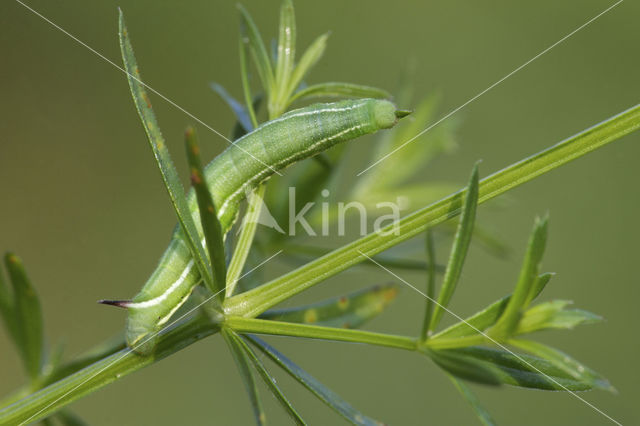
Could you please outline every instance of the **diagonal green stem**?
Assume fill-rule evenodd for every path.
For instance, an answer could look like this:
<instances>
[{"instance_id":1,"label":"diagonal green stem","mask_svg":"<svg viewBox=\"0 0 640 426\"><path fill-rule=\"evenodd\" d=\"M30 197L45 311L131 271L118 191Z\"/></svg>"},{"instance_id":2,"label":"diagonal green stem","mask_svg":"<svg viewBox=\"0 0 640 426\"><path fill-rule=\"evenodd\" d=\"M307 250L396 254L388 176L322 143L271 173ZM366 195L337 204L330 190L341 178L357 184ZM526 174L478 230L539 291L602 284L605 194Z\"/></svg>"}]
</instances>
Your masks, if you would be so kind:
<instances>
[{"instance_id":1,"label":"diagonal green stem","mask_svg":"<svg viewBox=\"0 0 640 426\"><path fill-rule=\"evenodd\" d=\"M372 256L421 233L427 229L459 214L464 196L464 191L459 191L444 199L420 210L377 232L368 235L340 248L264 285L226 300L224 306L225 312L229 315L255 317L271 307L356 264L365 261L367 256ZM601 147L640 128L640 104L621 113L566 140L491 175L481 181L479 189L479 203L485 202L554 169Z\"/></svg>"},{"instance_id":2,"label":"diagonal green stem","mask_svg":"<svg viewBox=\"0 0 640 426\"><path fill-rule=\"evenodd\" d=\"M201 339L219 331L205 316L197 315L189 320L179 323L163 332L159 337L158 345L154 355L145 357L136 354L127 348L118 351L38 391L11 405L0 408L0 425L15 425L34 422L45 417L85 395L93 392L124 376L156 362L180 350Z\"/></svg>"},{"instance_id":3,"label":"diagonal green stem","mask_svg":"<svg viewBox=\"0 0 640 426\"><path fill-rule=\"evenodd\" d=\"M241 232L228 269L226 293L225 297L231 297L234 291L245 264L254 239L263 201L266 191L266 185L262 184L250 195L247 206L247 212L244 218Z\"/></svg>"}]
</instances>

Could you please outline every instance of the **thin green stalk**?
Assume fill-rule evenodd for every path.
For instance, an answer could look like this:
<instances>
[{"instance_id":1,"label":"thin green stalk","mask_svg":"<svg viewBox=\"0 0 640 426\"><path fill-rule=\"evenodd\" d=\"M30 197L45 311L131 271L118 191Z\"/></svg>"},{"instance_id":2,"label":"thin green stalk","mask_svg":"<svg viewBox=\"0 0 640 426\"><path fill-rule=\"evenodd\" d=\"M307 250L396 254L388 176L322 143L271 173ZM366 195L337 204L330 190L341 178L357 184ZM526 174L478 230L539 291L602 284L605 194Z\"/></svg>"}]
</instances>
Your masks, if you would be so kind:
<instances>
[{"instance_id":1,"label":"thin green stalk","mask_svg":"<svg viewBox=\"0 0 640 426\"><path fill-rule=\"evenodd\" d=\"M247 212L243 219L241 232L231 260L228 268L226 294L227 298L232 296L243 269L254 239L263 201L266 191L266 185L262 183L250 196L247 205Z\"/></svg>"},{"instance_id":2,"label":"thin green stalk","mask_svg":"<svg viewBox=\"0 0 640 426\"><path fill-rule=\"evenodd\" d=\"M227 315L253 317L258 315L271 307L356 264L366 260L365 256L372 256L423 232L428 228L458 215L464 198L464 191L460 191L446 198L420 210L381 230L361 238L305 265L264 285L226 300L224 306ZM640 104L611 118L541 152L512 165L482 180L479 187L479 203L485 202L539 176L605 145L640 128Z\"/></svg>"},{"instance_id":3,"label":"thin green stalk","mask_svg":"<svg viewBox=\"0 0 640 426\"><path fill-rule=\"evenodd\" d=\"M265 334L308 338L315 339L330 340L357 343L362 343L379 346L415 351L417 347L417 341L415 338L358 330L337 328L285 322L238 317L228 317L225 321L225 325L231 329L239 333L244 333Z\"/></svg>"},{"instance_id":4,"label":"thin green stalk","mask_svg":"<svg viewBox=\"0 0 640 426\"><path fill-rule=\"evenodd\" d=\"M431 319L433 314L435 293L435 250L432 231L427 228L425 242L428 265L427 274L427 293L425 313L422 331L421 334L421 340L424 341L428 340Z\"/></svg>"}]
</instances>

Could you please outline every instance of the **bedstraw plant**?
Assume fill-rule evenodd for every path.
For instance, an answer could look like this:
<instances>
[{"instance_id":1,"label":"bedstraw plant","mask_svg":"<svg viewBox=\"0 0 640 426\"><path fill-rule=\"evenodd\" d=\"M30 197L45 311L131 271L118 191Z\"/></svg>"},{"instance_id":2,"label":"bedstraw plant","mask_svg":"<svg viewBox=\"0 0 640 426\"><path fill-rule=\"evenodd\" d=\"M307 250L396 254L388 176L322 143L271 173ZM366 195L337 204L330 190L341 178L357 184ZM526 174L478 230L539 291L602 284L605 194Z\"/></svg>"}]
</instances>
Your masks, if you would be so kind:
<instances>
[{"instance_id":1,"label":"bedstraw plant","mask_svg":"<svg viewBox=\"0 0 640 426\"><path fill-rule=\"evenodd\" d=\"M308 415L295 408L270 373L278 367L351 424L381 424L354 407L257 335L276 335L366 344L413 352L444 372L484 425L494 423L466 382L568 392L579 398L578 391L613 388L605 378L567 354L530 338L531 333L544 330L564 330L601 320L597 315L571 307L567 300L542 301L539 297L554 275L541 268L549 224L546 216L535 220L521 265L515 286L500 299L465 319L449 311L472 239L499 255L506 249L475 221L477 206L640 128L640 104L523 160L481 179L478 164L473 167L467 184L462 190L447 182L406 183L436 155L454 146L453 127L449 121L400 150L396 149L427 125L438 104L433 96L418 102L413 112L396 108L388 91L357 84L329 82L307 85L306 76L323 55L329 36L321 35L302 54L298 55L293 3L284 0L281 8L279 34L273 49L268 49L249 13L239 5L240 25L239 50L243 100L236 100L221 86L212 82L211 87L230 106L237 120L230 135L234 142L205 168L200 157L196 131L188 127L185 134L192 190L186 195L173 164L136 63L130 37L120 12L120 46L129 85L151 148L178 219L173 239L159 266L141 292L133 300L105 300L100 302L126 308L127 329L125 338L103 343L77 360L63 361L60 349L44 347L43 318L35 287L30 283L20 258L11 253L4 256L8 281L0 273L0 313L28 373L29 383L1 402L0 425L24 424L41 420L47 424L83 424L67 407L74 401L209 336L220 333L233 356L257 424L267 423L257 382L262 380L295 424L304 424ZM344 177L339 174L351 152L336 144L379 130L371 160L394 153L351 185L347 197L360 203L367 211L401 193L415 211L340 247L329 249L274 228L257 227L266 212L275 223L288 222L287 188L296 188L296 208L338 191ZM278 309L277 305L348 268L375 267L389 284L373 286L306 306ZM401 288L425 299L424 316L416 319L415 337L360 330L361 326L384 310ZM284 275L265 281L258 270L275 253L297 265ZM412 237L425 239L425 250L419 262L387 251ZM392 272L400 268L424 272L425 287L414 287ZM444 231L454 235L448 256L435 252L434 233ZM405 81L395 100L401 109L412 103L410 85ZM322 211L316 206L309 210L310 223L325 213L333 226L338 217L334 210ZM340 98L339 102L311 104L313 98ZM440 325L446 314L457 320L445 329ZM260 89L251 84L251 70L255 71ZM281 169L298 162L283 175Z\"/></svg>"}]
</instances>

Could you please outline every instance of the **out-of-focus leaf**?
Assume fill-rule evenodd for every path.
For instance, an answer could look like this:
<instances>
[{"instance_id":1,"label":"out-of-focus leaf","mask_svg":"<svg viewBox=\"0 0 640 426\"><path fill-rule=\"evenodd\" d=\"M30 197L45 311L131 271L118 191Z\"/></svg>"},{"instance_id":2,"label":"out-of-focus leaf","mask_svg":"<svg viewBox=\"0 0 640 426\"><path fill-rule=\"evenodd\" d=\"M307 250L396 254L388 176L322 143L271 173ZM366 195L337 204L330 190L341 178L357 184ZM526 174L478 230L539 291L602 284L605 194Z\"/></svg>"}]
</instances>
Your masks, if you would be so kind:
<instances>
[{"instance_id":1,"label":"out-of-focus leaf","mask_svg":"<svg viewBox=\"0 0 640 426\"><path fill-rule=\"evenodd\" d=\"M438 302L434 308L432 318L430 322L430 330L434 330L437 326L444 312L443 308L447 307L455 290L456 285L462 270L472 235L478 200L478 185L479 179L477 163L473 169L466 193L464 203L462 207L461 219L455 236L443 282L438 299Z\"/></svg>"},{"instance_id":2,"label":"out-of-focus leaf","mask_svg":"<svg viewBox=\"0 0 640 426\"><path fill-rule=\"evenodd\" d=\"M203 168L200 156L200 150L196 133L193 128L188 128L185 133L185 141L188 160L190 167L190 176L192 185L195 191L198 204L198 208L206 244L212 268L213 282L208 283L205 281L210 291L219 299L224 297L218 297L218 293L225 288L226 270L226 261L222 227L217 216L216 209L213 199L205 180Z\"/></svg>"},{"instance_id":3,"label":"out-of-focus leaf","mask_svg":"<svg viewBox=\"0 0 640 426\"><path fill-rule=\"evenodd\" d=\"M309 86L304 89L300 90L293 95L291 99L292 103L297 100L310 98L325 97L367 98L391 99L392 95L385 90L369 86L355 84L351 83L335 82L327 82Z\"/></svg>"},{"instance_id":4,"label":"out-of-focus leaf","mask_svg":"<svg viewBox=\"0 0 640 426\"><path fill-rule=\"evenodd\" d=\"M426 352L433 360L450 373L459 378L486 384L494 384L499 383L528 388L547 390L579 391L592 389L592 385L576 379L574 377L545 359L525 354L516 354L504 350L475 346L460 349L432 350Z\"/></svg>"},{"instance_id":5,"label":"out-of-focus leaf","mask_svg":"<svg viewBox=\"0 0 640 426\"><path fill-rule=\"evenodd\" d=\"M18 338L16 342L19 348L27 371L31 380L37 380L43 364L43 356L44 344L42 312L39 299L30 281L27 276L21 260L15 254L7 253L5 257L5 264L13 286L14 298L15 325Z\"/></svg>"},{"instance_id":6,"label":"out-of-focus leaf","mask_svg":"<svg viewBox=\"0 0 640 426\"><path fill-rule=\"evenodd\" d=\"M249 124L252 126L247 130L238 120L234 125L232 132L231 131L232 140L236 141L240 138L254 129L251 114L255 114L255 113L259 108L263 98L262 94L258 93L253 99L251 113L246 109L249 119Z\"/></svg>"},{"instance_id":7,"label":"out-of-focus leaf","mask_svg":"<svg viewBox=\"0 0 640 426\"><path fill-rule=\"evenodd\" d=\"M278 41L277 54L275 77L275 82L278 92L276 101L280 108L285 109L288 96L288 87L290 78L294 68L296 41L296 29L294 8L291 0L284 0L281 5L280 14L279 37Z\"/></svg>"},{"instance_id":8,"label":"out-of-focus leaf","mask_svg":"<svg viewBox=\"0 0 640 426\"><path fill-rule=\"evenodd\" d=\"M249 74L247 60L247 50L248 48L242 37L239 41L239 44L240 72L244 98L247 112L248 112L252 129L257 127L258 125L253 98L251 94L251 89L249 81ZM268 92L264 92L268 95ZM237 130L237 127L234 132Z\"/></svg>"},{"instance_id":9,"label":"out-of-focus leaf","mask_svg":"<svg viewBox=\"0 0 640 426\"><path fill-rule=\"evenodd\" d=\"M221 332L230 349L239 371L242 377L245 388L248 394L253 411L255 419L257 425L266 425L266 416L259 395L257 384L255 380L254 374L250 367L250 360L243 347L238 343L236 339L230 336L227 330L223 328Z\"/></svg>"},{"instance_id":10,"label":"out-of-focus leaf","mask_svg":"<svg viewBox=\"0 0 640 426\"><path fill-rule=\"evenodd\" d=\"M519 339L511 339L508 344L519 348L546 360L567 373L577 380L588 384L594 388L598 388L610 391L615 391L608 380L586 366L564 353L556 349L540 343L532 341Z\"/></svg>"},{"instance_id":11,"label":"out-of-focus leaf","mask_svg":"<svg viewBox=\"0 0 640 426\"><path fill-rule=\"evenodd\" d=\"M354 190L354 194L360 195L383 188L394 188L414 176L419 170L423 170L434 157L440 153L453 150L456 145L453 134L457 121L449 119L421 134L426 129L426 124L432 122L438 102L438 97L430 96L422 101L410 116L404 119L402 124L386 132L380 137L371 157L376 160L387 157L361 177L357 186ZM393 155L386 156L394 151Z\"/></svg>"},{"instance_id":12,"label":"out-of-focus leaf","mask_svg":"<svg viewBox=\"0 0 640 426\"><path fill-rule=\"evenodd\" d=\"M125 348L126 344L124 340L124 336L120 335L109 339L90 351L67 363L62 364L49 375L45 379L41 386L45 387L50 384L62 379L88 366Z\"/></svg>"},{"instance_id":13,"label":"out-of-focus leaf","mask_svg":"<svg viewBox=\"0 0 640 426\"><path fill-rule=\"evenodd\" d=\"M495 426L495 422L492 418L488 411L486 410L477 397L467 385L450 374L446 374L450 379L456 388L470 405L481 423L486 426Z\"/></svg>"},{"instance_id":14,"label":"out-of-focus leaf","mask_svg":"<svg viewBox=\"0 0 640 426\"><path fill-rule=\"evenodd\" d=\"M517 334L525 334L547 329L571 329L579 325L600 322L603 318L590 312L578 309L565 309L572 302L561 300L556 300L539 304L527 310L518 325Z\"/></svg>"},{"instance_id":15,"label":"out-of-focus leaf","mask_svg":"<svg viewBox=\"0 0 640 426\"><path fill-rule=\"evenodd\" d=\"M287 92L289 96L297 90L306 75L322 56L326 47L327 41L329 34L327 33L318 37L307 49L303 54L300 60L292 73Z\"/></svg>"},{"instance_id":16,"label":"out-of-focus leaf","mask_svg":"<svg viewBox=\"0 0 640 426\"><path fill-rule=\"evenodd\" d=\"M262 82L263 88L268 97L272 94L275 82L272 68L268 53L263 40L256 25L250 15L242 5L238 4L237 6L240 12L241 22L241 32L242 42L247 44L254 58L258 73Z\"/></svg>"},{"instance_id":17,"label":"out-of-focus leaf","mask_svg":"<svg viewBox=\"0 0 640 426\"><path fill-rule=\"evenodd\" d=\"M286 184L278 187L289 188L294 188L294 190L284 191L269 191L270 198L268 202L269 210L272 214L276 222L284 225L290 222L289 217L292 212L290 210L292 205L294 214L299 213L309 203L313 202L319 198L322 190L326 188L331 177L333 170L322 165L317 162L309 162L302 167L296 167L287 174L286 179ZM288 235L279 233L272 236L279 241Z\"/></svg>"},{"instance_id":18,"label":"out-of-focus leaf","mask_svg":"<svg viewBox=\"0 0 640 426\"><path fill-rule=\"evenodd\" d=\"M354 197L360 202L373 214L379 214L381 208L380 203L393 203L399 205L403 212L410 212L436 201L458 190L460 186L450 183L442 182L415 184L411 184L390 188L381 187L365 193L359 193ZM337 209L334 217L337 219Z\"/></svg>"},{"instance_id":19,"label":"out-of-focus leaf","mask_svg":"<svg viewBox=\"0 0 640 426\"><path fill-rule=\"evenodd\" d=\"M382 312L389 303L394 300L398 292L398 287L392 284L374 286L353 292L341 297L329 299L301 307L265 311L259 318L280 321L311 324L331 327L356 328Z\"/></svg>"},{"instance_id":20,"label":"out-of-focus leaf","mask_svg":"<svg viewBox=\"0 0 640 426\"><path fill-rule=\"evenodd\" d=\"M211 89L219 95L227 104L231 109L235 116L238 122L247 133L253 130L253 126L251 122L251 118L246 108L239 102L228 93L224 87L217 83L213 82L210 85Z\"/></svg>"},{"instance_id":21,"label":"out-of-focus leaf","mask_svg":"<svg viewBox=\"0 0 640 426\"><path fill-rule=\"evenodd\" d=\"M346 401L330 389L325 386L312 376L284 355L256 336L246 334L245 338L285 371L327 405L350 422L357 425L362 425L373 426L381 425L383 424L366 416L354 408Z\"/></svg>"},{"instance_id":22,"label":"out-of-focus leaf","mask_svg":"<svg viewBox=\"0 0 640 426\"><path fill-rule=\"evenodd\" d=\"M542 219L537 218L532 231L516 287L508 304L500 318L491 330L490 334L499 340L503 340L512 334L516 329L526 307L525 303L531 299L532 290L539 274L540 265L546 244L548 219L546 217Z\"/></svg>"},{"instance_id":23,"label":"out-of-focus leaf","mask_svg":"<svg viewBox=\"0 0 640 426\"><path fill-rule=\"evenodd\" d=\"M235 341L238 346L242 348L243 351L247 356L265 383L287 412L298 425L304 425L306 424L277 385L275 380L266 369L262 362L242 338L238 334L231 330L227 330L228 336Z\"/></svg>"},{"instance_id":24,"label":"out-of-focus leaf","mask_svg":"<svg viewBox=\"0 0 640 426\"><path fill-rule=\"evenodd\" d=\"M17 344L19 338L15 316L13 291L9 289L5 280L3 272L0 267L0 315L2 315L3 322L8 332L8 333Z\"/></svg>"},{"instance_id":25,"label":"out-of-focus leaf","mask_svg":"<svg viewBox=\"0 0 640 426\"><path fill-rule=\"evenodd\" d=\"M476 224L474 228L473 238L474 244L478 243L487 251L498 258L505 259L509 256L510 250L506 243L495 235L494 233L480 224ZM446 232L453 234L457 225L457 221L453 220L444 223L440 229ZM422 206L426 204L427 203L423 203Z\"/></svg>"},{"instance_id":26,"label":"out-of-focus leaf","mask_svg":"<svg viewBox=\"0 0 640 426\"><path fill-rule=\"evenodd\" d=\"M191 215L185 193L159 127L148 96L142 82L122 12L120 10L119 21L119 29L121 52L130 88L135 105L140 117L162 177L179 221L184 239L189 248L200 273L204 281L211 284L213 280L211 273L211 266L200 242L200 238L194 221Z\"/></svg>"},{"instance_id":27,"label":"out-of-focus leaf","mask_svg":"<svg viewBox=\"0 0 640 426\"><path fill-rule=\"evenodd\" d=\"M53 416L64 426L88 426L88 424L77 415L69 410L62 410Z\"/></svg>"}]
</instances>

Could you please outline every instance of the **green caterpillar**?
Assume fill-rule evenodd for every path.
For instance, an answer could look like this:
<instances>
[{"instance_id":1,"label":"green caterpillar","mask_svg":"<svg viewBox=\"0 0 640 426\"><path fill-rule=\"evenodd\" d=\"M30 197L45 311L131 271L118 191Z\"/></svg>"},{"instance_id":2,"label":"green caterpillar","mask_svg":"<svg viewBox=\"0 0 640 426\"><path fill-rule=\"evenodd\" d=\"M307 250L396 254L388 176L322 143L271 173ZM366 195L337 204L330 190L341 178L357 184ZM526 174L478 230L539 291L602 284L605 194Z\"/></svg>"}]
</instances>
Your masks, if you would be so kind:
<instances>
[{"instance_id":1,"label":"green caterpillar","mask_svg":"<svg viewBox=\"0 0 640 426\"><path fill-rule=\"evenodd\" d=\"M205 179L216 206L223 233L228 232L238 215L239 204L247 193L274 173L300 160L308 158L337 144L382 129L390 128L408 112L396 109L394 104L386 100L362 99L314 105L289 112L278 118L263 124L231 145L205 168ZM103 300L99 302L127 308L126 342L139 353L150 353L155 345L154 337L161 327L186 300L193 289L201 280L181 230L178 226L173 234L170 244L161 258L158 266L140 292L130 301ZM202 238L202 232L195 194L191 189L188 195L189 208Z\"/></svg>"}]
</instances>

